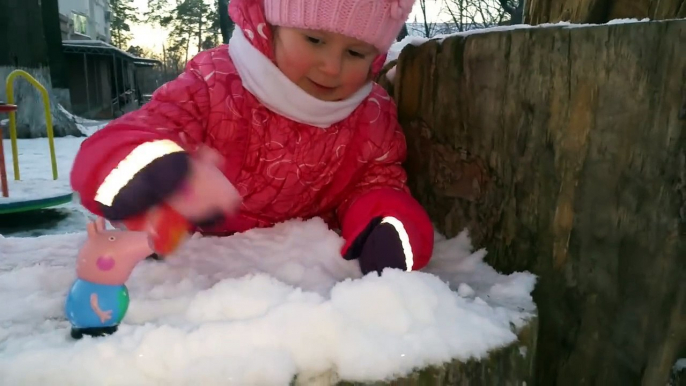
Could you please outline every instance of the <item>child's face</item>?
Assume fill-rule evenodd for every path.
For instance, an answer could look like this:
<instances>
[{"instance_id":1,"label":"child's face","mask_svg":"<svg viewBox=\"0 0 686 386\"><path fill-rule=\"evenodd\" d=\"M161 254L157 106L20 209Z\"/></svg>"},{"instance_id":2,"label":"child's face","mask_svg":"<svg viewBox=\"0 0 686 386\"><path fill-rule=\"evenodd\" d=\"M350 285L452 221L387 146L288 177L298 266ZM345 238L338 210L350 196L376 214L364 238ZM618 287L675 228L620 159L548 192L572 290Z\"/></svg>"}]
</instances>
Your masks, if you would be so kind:
<instances>
[{"instance_id":1,"label":"child's face","mask_svg":"<svg viewBox=\"0 0 686 386\"><path fill-rule=\"evenodd\" d=\"M275 33L275 56L277 67L294 83L313 97L326 101L334 101L343 100L351 96L370 80L372 63L378 54L378 50L374 46L350 37L330 32L281 27L277 27Z\"/></svg>"}]
</instances>

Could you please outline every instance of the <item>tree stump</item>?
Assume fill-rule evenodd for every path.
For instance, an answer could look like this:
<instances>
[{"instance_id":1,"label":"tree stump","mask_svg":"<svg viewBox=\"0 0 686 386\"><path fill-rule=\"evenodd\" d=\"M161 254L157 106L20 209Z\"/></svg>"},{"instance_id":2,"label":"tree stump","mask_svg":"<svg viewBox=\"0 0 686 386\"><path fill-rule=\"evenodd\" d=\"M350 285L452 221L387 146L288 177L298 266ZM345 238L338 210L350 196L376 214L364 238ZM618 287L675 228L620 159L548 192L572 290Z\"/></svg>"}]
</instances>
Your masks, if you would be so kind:
<instances>
[{"instance_id":1,"label":"tree stump","mask_svg":"<svg viewBox=\"0 0 686 386\"><path fill-rule=\"evenodd\" d=\"M537 351L537 384L666 385L675 359L686 356L686 54L686 20L596 26L581 28L534 28L451 37L417 46L407 45L400 55L392 89L408 144L407 166L411 188L442 232L449 238L468 227L475 246L488 248L487 262L502 272L527 270L541 276L533 297L539 309L539 335Z\"/></svg>"},{"instance_id":2,"label":"tree stump","mask_svg":"<svg viewBox=\"0 0 686 386\"><path fill-rule=\"evenodd\" d=\"M658 20L681 18L686 18L686 2L681 0L560 0L527 0L525 7L524 23L529 24L555 23L561 21L568 21L574 23L605 23L614 19L630 18Z\"/></svg>"},{"instance_id":3,"label":"tree stump","mask_svg":"<svg viewBox=\"0 0 686 386\"><path fill-rule=\"evenodd\" d=\"M42 97L39 91L22 77L17 77L14 81L14 103L19 106L16 113L17 125L17 138L34 138L47 137L47 130L45 112ZM46 88L48 92L54 133L55 137L73 136L80 137L86 135L79 130L73 119L66 114L59 107L51 82L50 69L46 67L37 69L31 68L19 68L27 72ZM18 68L4 66L0 66L0 79L4 81L11 72ZM5 91L5 87L0 87L0 101L8 101ZM10 138L9 129L3 131L4 138ZM8 119L8 115L0 115L0 121Z\"/></svg>"}]
</instances>

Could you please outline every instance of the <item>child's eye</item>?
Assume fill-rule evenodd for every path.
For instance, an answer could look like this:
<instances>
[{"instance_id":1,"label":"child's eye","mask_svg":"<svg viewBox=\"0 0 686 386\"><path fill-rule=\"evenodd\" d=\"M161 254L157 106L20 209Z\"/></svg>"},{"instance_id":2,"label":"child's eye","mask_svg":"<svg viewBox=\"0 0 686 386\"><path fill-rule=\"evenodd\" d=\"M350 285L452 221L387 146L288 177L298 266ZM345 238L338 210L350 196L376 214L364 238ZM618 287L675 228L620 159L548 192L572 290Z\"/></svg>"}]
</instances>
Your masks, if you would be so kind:
<instances>
[{"instance_id":1,"label":"child's eye","mask_svg":"<svg viewBox=\"0 0 686 386\"><path fill-rule=\"evenodd\" d=\"M364 58L365 56L364 54L353 50L348 50L349 54L354 57L360 58Z\"/></svg>"},{"instance_id":2,"label":"child's eye","mask_svg":"<svg viewBox=\"0 0 686 386\"><path fill-rule=\"evenodd\" d=\"M314 44L318 44L322 43L321 39L315 38L316 37L306 36L307 39L310 43Z\"/></svg>"}]
</instances>

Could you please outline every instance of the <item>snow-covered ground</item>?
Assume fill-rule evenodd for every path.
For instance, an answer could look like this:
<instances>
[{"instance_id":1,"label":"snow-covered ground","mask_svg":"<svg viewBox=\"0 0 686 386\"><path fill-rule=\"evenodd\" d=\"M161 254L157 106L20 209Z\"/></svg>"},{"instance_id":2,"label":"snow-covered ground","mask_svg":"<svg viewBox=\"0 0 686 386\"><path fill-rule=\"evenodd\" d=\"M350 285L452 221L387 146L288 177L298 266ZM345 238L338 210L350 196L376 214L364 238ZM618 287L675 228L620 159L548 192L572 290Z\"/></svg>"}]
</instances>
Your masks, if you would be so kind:
<instances>
[{"instance_id":1,"label":"snow-covered ground","mask_svg":"<svg viewBox=\"0 0 686 386\"><path fill-rule=\"evenodd\" d=\"M12 163L12 154L10 148L10 140L3 140L6 168L8 176L9 198L0 197L0 204L12 202L16 200L25 200L42 198L65 194L71 192L69 181L69 174L76 153L80 145L85 138L67 137L54 138L55 149L58 171L58 179L53 181L50 159L49 147L47 138L25 139L19 139L17 145L21 181L15 181ZM80 231L84 229L88 220L85 210L75 203L69 203L43 210L26 213L19 213L8 215L0 215L0 235L10 236L33 236Z\"/></svg>"},{"instance_id":2,"label":"snow-covered ground","mask_svg":"<svg viewBox=\"0 0 686 386\"><path fill-rule=\"evenodd\" d=\"M373 274L362 278L356 262L343 260L338 253L343 241L319 219L286 222L269 229L254 230L227 238L195 238L165 262L145 261L138 266L127 283L132 303L119 331L110 337L72 341L63 308L66 293L75 277L74 261L79 247L86 237L84 233L27 238L0 238L0 305L0 385L79 384L137 385L142 384L188 385L192 384L287 385L294 376L315 377L334 373L346 380L377 380L398 376L432 364L440 364L454 358L464 359L485 357L489 351L516 341L511 325L523 326L536 310L530 296L536 277L527 273L500 275L482 261L485 251L473 252L466 233L450 240L438 239L432 263L424 272L385 271L381 278Z\"/></svg>"},{"instance_id":3,"label":"snow-covered ground","mask_svg":"<svg viewBox=\"0 0 686 386\"><path fill-rule=\"evenodd\" d=\"M15 180L10 139L4 139L3 144L9 191L9 198L0 197L0 204L31 199L45 198L70 193L69 175L75 154L84 138L68 137L54 138L54 143L58 174L58 179L53 181L51 158L50 160L49 142L47 138L24 139L17 140L20 180Z\"/></svg>"},{"instance_id":4,"label":"snow-covered ground","mask_svg":"<svg viewBox=\"0 0 686 386\"><path fill-rule=\"evenodd\" d=\"M0 197L0 204L21 201L49 198L70 193L69 174L74 157L80 145L84 138L66 137L54 138L55 156L57 165L58 179L53 180L48 138L21 139L17 141L20 180L15 180L11 142L8 138L3 140L3 144L9 191L9 197ZM78 129L86 135L90 135L106 125L108 121L91 120L72 115L65 108L58 104L57 106L70 120L74 121Z\"/></svg>"}]
</instances>

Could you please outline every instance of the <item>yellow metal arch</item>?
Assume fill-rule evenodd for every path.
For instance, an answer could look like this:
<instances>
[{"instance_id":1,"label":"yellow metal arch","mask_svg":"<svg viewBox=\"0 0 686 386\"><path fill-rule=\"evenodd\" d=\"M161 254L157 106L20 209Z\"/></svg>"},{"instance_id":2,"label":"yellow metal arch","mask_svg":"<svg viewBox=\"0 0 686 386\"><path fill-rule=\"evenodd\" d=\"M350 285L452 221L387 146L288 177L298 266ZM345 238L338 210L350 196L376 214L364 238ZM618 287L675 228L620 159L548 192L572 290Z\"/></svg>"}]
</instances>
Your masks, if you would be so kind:
<instances>
[{"instance_id":1,"label":"yellow metal arch","mask_svg":"<svg viewBox=\"0 0 686 386\"><path fill-rule=\"evenodd\" d=\"M46 124L49 143L51 161L53 178L55 181L58 177L57 164L56 160L54 142L54 136L52 122L52 117L50 111L49 97L46 88L28 73L22 70L15 70L8 75L6 82L6 93L9 105L14 103L13 81L18 76L24 77L29 82L41 92L46 120ZM10 132L14 172L15 180L20 180L20 176L18 156L17 141L16 118L15 112L9 112Z\"/></svg>"}]
</instances>

